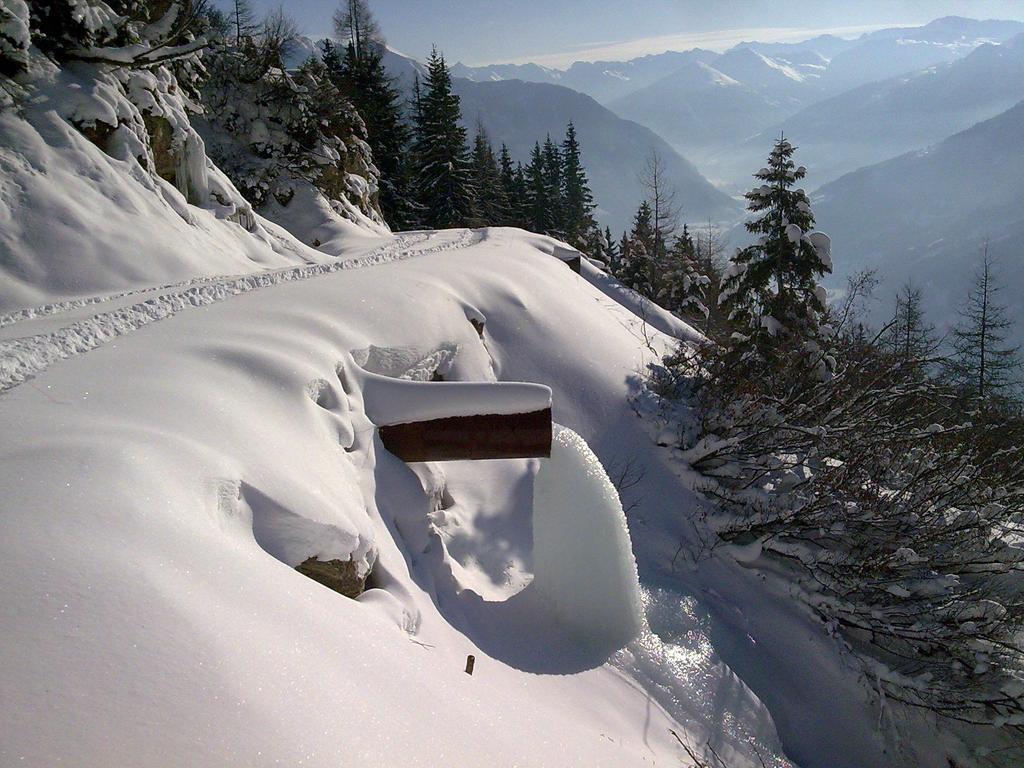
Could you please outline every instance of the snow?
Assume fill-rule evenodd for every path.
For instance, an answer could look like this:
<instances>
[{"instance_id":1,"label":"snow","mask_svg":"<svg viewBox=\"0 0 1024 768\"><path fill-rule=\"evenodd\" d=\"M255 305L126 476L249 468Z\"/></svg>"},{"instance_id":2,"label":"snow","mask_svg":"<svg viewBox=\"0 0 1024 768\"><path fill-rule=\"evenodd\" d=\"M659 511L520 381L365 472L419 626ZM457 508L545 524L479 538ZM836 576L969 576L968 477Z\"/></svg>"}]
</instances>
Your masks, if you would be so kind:
<instances>
[{"instance_id":1,"label":"snow","mask_svg":"<svg viewBox=\"0 0 1024 768\"><path fill-rule=\"evenodd\" d=\"M947 765L941 748L913 760L877 725L878 714L826 631L745 566L706 548L699 522L707 500L692 492L687 467L647 434L659 425L638 415L639 376L680 340L701 341L695 329L639 297L584 259L578 276L560 260L568 245L507 228L385 235L306 204L274 212L275 224L239 205L224 174L205 164L211 198L197 205L129 159L112 159L66 124L45 89L22 115L0 115L0 471L0 707L2 764L262 765L677 765L686 760L674 733L700 753L713 749L735 767ZM377 424L441 414L444 387L444 414L551 406L557 424L551 459L406 465L382 448ZM370 589L354 601L297 573L293 566L312 556L353 561ZM910 745L943 743L943 733L916 734ZM633 488L622 482L632 463L642 479ZM464 674L467 655L477 657L474 675ZM425 381L442 371L445 385Z\"/></svg>"},{"instance_id":2,"label":"snow","mask_svg":"<svg viewBox=\"0 0 1024 768\"><path fill-rule=\"evenodd\" d=\"M757 57L768 67L781 73L788 79L797 82L802 82L806 79L804 76L783 60L771 58L755 52Z\"/></svg>"},{"instance_id":3,"label":"snow","mask_svg":"<svg viewBox=\"0 0 1024 768\"><path fill-rule=\"evenodd\" d=\"M29 10L25 0L0 0L0 54L24 62L28 61L25 53L30 43L29 16Z\"/></svg>"},{"instance_id":4,"label":"snow","mask_svg":"<svg viewBox=\"0 0 1024 768\"><path fill-rule=\"evenodd\" d=\"M535 482L533 534L534 538L534 588L564 624L586 644L599 644L613 650L622 647L639 634L644 624L638 578L626 521L617 492L599 460L582 438L570 429L558 426L554 431L551 458L542 460Z\"/></svg>"},{"instance_id":5,"label":"snow","mask_svg":"<svg viewBox=\"0 0 1024 768\"><path fill-rule=\"evenodd\" d=\"M712 83L719 86L728 87L740 86L740 82L716 69L704 62L697 62L697 67L702 71L706 73Z\"/></svg>"},{"instance_id":6,"label":"snow","mask_svg":"<svg viewBox=\"0 0 1024 768\"><path fill-rule=\"evenodd\" d=\"M691 326L609 275L589 259L584 258L581 262L581 278L592 285L611 301L628 310L631 316L630 324L634 325L642 338L647 326L666 336L683 341L699 342L704 339L703 335Z\"/></svg>"},{"instance_id":7,"label":"snow","mask_svg":"<svg viewBox=\"0 0 1024 768\"><path fill-rule=\"evenodd\" d=\"M105 154L66 122L43 98L28 109L34 119L29 123L8 110L0 115L0 171L6 180L0 191L0 246L5 256L0 262L0 311L43 303L208 275L252 271L267 266L282 266L323 258L293 240L278 237L264 225L250 232L236 226L222 226L213 210L185 206L183 195L166 182L144 173L135 160L117 160ZM89 114L82 105L75 115L85 120ZM66 76L54 86L70 88ZM90 98L87 103L94 106L103 102Z\"/></svg>"},{"instance_id":8,"label":"snow","mask_svg":"<svg viewBox=\"0 0 1024 768\"><path fill-rule=\"evenodd\" d=\"M811 232L805 236L814 249L822 263L827 269L831 270L833 266L831 255L831 240L829 236L822 232Z\"/></svg>"},{"instance_id":9,"label":"snow","mask_svg":"<svg viewBox=\"0 0 1024 768\"><path fill-rule=\"evenodd\" d=\"M375 425L384 426L442 418L491 414L500 415L530 413L551 408L551 389L539 384L509 382L495 383L451 382L438 383L406 381L365 372L361 374L366 414Z\"/></svg>"},{"instance_id":10,"label":"snow","mask_svg":"<svg viewBox=\"0 0 1024 768\"><path fill-rule=\"evenodd\" d=\"M360 369L352 350L419 350L401 355L366 352L398 377L430 356L465 378L544 382L544 386L511 389L510 406L546 404L552 387L557 418L604 443L623 425L636 423L625 404L625 383L646 356L635 332L640 320L515 231L415 233L387 239L361 259L275 270L12 315L1 329L8 339L60 340L71 326L94 328L92 344L69 347L0 398L3 516L0 612L6 618L0 649L3 688L19 693L0 702L0 714L11 726L2 754L45 765L71 755L82 764L160 765L172 754L202 763L291 764L492 764L499 754L525 765L548 765L552 755L570 754L588 765L636 765L681 754L669 728L699 744L720 730L701 705L700 724L680 724L695 694L664 665L676 652L644 630L619 662L605 663L636 631L639 593L621 506L582 442L562 431L547 471L535 461L455 462L429 474L393 459L379 444L369 415L381 375ZM340 597L292 570L308 556L356 560L375 586L356 602ZM724 737L747 765L757 765L749 740L770 753L779 749L763 709L743 686L736 711L760 713L748 730ZM140 300L194 290L189 299L157 302L168 310L157 322L137 323ZM548 530L560 528L579 568L543 552ZM720 661L700 655L701 681L718 681ZM558 488L593 500L568 505ZM111 303L123 309L123 326L107 316ZM478 659L473 677L462 672L468 653ZM650 328L652 343L667 351L667 340ZM483 340L469 321L487 318ZM154 734L154 721L176 723Z\"/></svg>"}]
</instances>

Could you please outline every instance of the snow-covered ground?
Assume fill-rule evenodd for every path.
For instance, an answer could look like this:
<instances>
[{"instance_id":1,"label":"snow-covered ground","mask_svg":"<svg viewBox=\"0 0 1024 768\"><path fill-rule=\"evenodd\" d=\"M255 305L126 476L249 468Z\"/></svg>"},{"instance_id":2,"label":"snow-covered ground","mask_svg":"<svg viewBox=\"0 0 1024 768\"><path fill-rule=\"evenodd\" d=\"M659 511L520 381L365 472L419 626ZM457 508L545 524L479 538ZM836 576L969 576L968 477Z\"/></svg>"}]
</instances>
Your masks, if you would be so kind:
<instances>
[{"instance_id":1,"label":"snow-covered ground","mask_svg":"<svg viewBox=\"0 0 1024 768\"><path fill-rule=\"evenodd\" d=\"M189 205L175 188L101 152L47 108L45 98L0 123L0 445L0 765L341 765L393 766L690 765L683 746L734 766L946 766L944 751L919 741L899 744L894 713L876 709L825 631L751 569L701 547L700 509L678 457L656 444L633 396L647 364L696 331L622 287L585 261L579 276L558 258L566 246L510 228L383 235L310 207L277 212L276 223ZM436 394L420 395L436 371L448 382L523 382L534 386L458 387L446 414L534 410L551 402L556 429L551 459L406 465L382 448L376 425L438 415ZM351 560L370 588L355 601L332 592L293 568L312 557ZM208 178L230 185L211 164Z\"/></svg>"},{"instance_id":2,"label":"snow-covered ground","mask_svg":"<svg viewBox=\"0 0 1024 768\"><path fill-rule=\"evenodd\" d=\"M559 451L588 454L583 442L559 438L552 460L460 463L409 468L382 449L364 409L363 392L376 379L357 365L351 352L368 348L449 349L472 363L462 378L540 381L555 390L555 417L593 439L631 415L623 395L644 357L638 320L514 231L399 236L381 245L396 261L287 280L217 280L140 294L141 304L122 297L7 320L4 345L28 338L39 353L0 398L3 429L3 678L3 762L161 765L171 756L194 764L304 764L437 765L522 764L672 764L681 751L671 730L697 746L710 737L749 757L778 749L762 706L693 636L663 646L649 631L615 654L631 635L628 571L620 570L629 544L597 501L543 515L566 500L557 466L532 514L528 504L539 463L559 464ZM722 736L718 723L672 706L673 679L667 656L698 653L707 685L723 681L739 695L729 702L737 732ZM290 568L310 555L358 560L375 586L356 601L339 596ZM576 539L577 555L567 560L532 542L535 528ZM89 344L65 345L72 328L92 327ZM483 341L468 320L486 317ZM468 653L477 656L474 676L463 671ZM198 287L202 300L179 299Z\"/></svg>"}]
</instances>

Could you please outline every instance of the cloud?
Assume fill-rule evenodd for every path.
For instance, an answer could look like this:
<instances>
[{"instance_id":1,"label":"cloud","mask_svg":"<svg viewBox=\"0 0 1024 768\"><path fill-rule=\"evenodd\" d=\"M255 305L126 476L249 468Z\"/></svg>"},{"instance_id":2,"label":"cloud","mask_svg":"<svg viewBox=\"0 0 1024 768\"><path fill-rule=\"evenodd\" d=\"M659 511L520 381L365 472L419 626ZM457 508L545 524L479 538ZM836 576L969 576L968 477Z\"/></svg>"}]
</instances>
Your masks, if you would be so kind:
<instances>
[{"instance_id":1,"label":"cloud","mask_svg":"<svg viewBox=\"0 0 1024 768\"><path fill-rule=\"evenodd\" d=\"M758 27L650 37L633 40L606 42L562 52L520 57L503 61L480 62L477 66L501 63L534 63L556 68L566 68L576 61L622 61L667 51L683 51L695 48L723 51L745 41L774 42L799 42L825 33L843 37L854 37L863 33L900 25L888 24L820 28L772 27Z\"/></svg>"}]
</instances>

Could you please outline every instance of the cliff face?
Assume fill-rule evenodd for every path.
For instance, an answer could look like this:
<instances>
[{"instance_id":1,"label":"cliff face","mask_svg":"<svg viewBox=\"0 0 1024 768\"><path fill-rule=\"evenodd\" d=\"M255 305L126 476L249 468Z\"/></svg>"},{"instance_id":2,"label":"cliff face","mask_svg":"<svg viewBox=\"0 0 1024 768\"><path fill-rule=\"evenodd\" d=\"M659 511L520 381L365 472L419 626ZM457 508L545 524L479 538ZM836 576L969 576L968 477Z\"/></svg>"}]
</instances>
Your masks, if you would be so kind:
<instances>
[{"instance_id":1,"label":"cliff face","mask_svg":"<svg viewBox=\"0 0 1024 768\"><path fill-rule=\"evenodd\" d=\"M287 210L303 187L310 188L324 198L336 215L375 228L387 229L378 205L379 173L366 140L366 127L356 110L331 83L321 63L313 58L294 73L274 67L253 74L249 69L245 50L221 50L208 55L209 76L201 89L205 115L196 122L209 147L211 158L228 173L248 201L259 211L279 210L272 202Z\"/></svg>"}]
</instances>

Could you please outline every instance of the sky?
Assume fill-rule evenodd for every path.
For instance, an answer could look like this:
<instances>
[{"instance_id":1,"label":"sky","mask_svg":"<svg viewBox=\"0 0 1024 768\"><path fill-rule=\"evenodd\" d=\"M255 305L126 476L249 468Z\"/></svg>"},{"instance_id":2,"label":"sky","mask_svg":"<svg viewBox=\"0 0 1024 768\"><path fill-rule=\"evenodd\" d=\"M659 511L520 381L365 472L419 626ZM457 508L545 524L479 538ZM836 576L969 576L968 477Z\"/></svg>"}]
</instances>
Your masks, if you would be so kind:
<instances>
[{"instance_id":1,"label":"sky","mask_svg":"<svg viewBox=\"0 0 1024 768\"><path fill-rule=\"evenodd\" d=\"M698 47L722 50L744 40L778 41L799 40L828 32L848 37L885 26L918 25L945 15L1024 20L1024 0L616 0L368 0L391 48L411 56L425 58L435 43L449 61L476 64L529 61L564 68L576 60L627 59L652 53ZM262 11L282 5L307 35L318 37L331 34L331 16L340 0L253 0L254 7ZM231 0L217 0L223 6Z\"/></svg>"}]
</instances>

